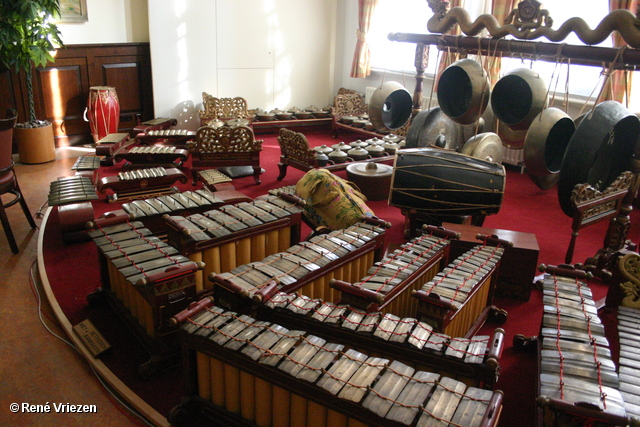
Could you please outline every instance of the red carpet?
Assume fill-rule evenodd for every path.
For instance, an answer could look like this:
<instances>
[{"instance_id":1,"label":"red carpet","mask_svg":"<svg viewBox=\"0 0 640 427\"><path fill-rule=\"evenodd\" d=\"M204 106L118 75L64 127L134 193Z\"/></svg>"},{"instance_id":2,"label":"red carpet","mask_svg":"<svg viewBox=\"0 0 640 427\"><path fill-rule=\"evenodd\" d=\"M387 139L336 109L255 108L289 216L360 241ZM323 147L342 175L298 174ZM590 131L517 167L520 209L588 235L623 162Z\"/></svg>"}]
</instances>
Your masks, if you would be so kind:
<instances>
[{"instance_id":1,"label":"red carpet","mask_svg":"<svg viewBox=\"0 0 640 427\"><path fill-rule=\"evenodd\" d=\"M89 316L110 343L116 342L123 348L105 354L100 358L135 391L161 413L166 414L180 399L183 393L181 386L182 373L177 369L153 380L144 381L137 378L135 370L147 357L133 341L123 342L122 337L128 336L125 326L111 315L106 307L98 308L89 307L85 297L99 286L96 249L92 242L72 245L64 245L56 228L58 216L54 214L47 226L45 244L45 260L50 281L59 303L72 325ZM558 265L564 262L564 256L571 236L571 220L560 209L555 188L547 191L539 190L527 176L519 173L519 169L507 167L506 191L502 208L498 214L486 218L484 227L535 233L540 248L539 263ZM501 375L496 387L505 393L504 405L500 425L528 427L535 424L535 408L537 365L536 356L512 348L512 339L515 334L537 335L542 315L541 294L534 289L528 302L502 298L496 299L493 304L509 312L508 321L500 327L506 330L505 348L501 360ZM235 188L251 197L265 194L268 190L295 184L304 173L290 167L284 181L276 181L280 151L275 134L257 135L263 140L262 166L265 170L261 185L255 185L252 177L234 179ZM588 257L593 256L602 245L607 223L601 223L582 230L578 238L573 262L582 262ZM386 234L389 243L402 243L404 218L398 209L387 205L386 200L369 203L376 215L392 223L392 227ZM338 140L332 138L327 130L307 130L305 134L312 146L324 144L331 145L341 141L350 142L360 137L342 132ZM634 211L628 239L637 242L639 235L638 214ZM96 214L117 209L117 205L102 201L95 204ZM606 286L594 280L592 288L597 299L606 295ZM492 331L497 325L486 325L484 331ZM336 173L346 179L346 171Z\"/></svg>"}]
</instances>

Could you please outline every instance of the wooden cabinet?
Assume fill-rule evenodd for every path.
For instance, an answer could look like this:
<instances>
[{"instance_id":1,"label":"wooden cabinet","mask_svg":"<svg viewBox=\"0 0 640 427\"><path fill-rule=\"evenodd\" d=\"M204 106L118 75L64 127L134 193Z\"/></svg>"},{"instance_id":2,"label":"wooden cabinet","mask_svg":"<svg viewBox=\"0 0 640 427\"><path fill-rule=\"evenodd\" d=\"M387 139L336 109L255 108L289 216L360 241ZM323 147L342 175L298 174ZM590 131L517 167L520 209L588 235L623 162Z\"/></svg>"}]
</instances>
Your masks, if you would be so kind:
<instances>
[{"instance_id":1,"label":"wooden cabinet","mask_svg":"<svg viewBox=\"0 0 640 427\"><path fill-rule=\"evenodd\" d=\"M35 69L33 82L36 117L40 119L47 119L53 123L56 146L77 145L93 143L88 123L84 117L90 86L111 86L116 88L120 105L120 121L119 132L129 132L137 125L137 114L142 121L154 118L149 43L125 43L123 44L89 45L70 45L57 51L55 62ZM23 73L15 74L12 70L0 69L0 113L8 107L17 108L19 115L18 121L26 121L28 108L26 79Z\"/></svg>"}]
</instances>

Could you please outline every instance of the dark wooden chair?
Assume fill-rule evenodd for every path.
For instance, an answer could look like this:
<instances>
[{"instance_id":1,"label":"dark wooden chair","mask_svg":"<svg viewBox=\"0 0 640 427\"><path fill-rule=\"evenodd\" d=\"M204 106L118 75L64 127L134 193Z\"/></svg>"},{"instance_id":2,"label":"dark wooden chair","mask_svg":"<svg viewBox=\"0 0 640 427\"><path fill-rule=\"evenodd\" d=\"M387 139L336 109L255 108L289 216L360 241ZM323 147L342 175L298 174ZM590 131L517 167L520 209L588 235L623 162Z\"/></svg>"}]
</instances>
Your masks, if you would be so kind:
<instances>
[{"instance_id":1,"label":"dark wooden chair","mask_svg":"<svg viewBox=\"0 0 640 427\"><path fill-rule=\"evenodd\" d=\"M5 119L0 119L0 195L9 193L13 195L12 199L5 203L0 202L0 218L9 244L13 253L17 254L19 250L9 223L5 209L17 203L19 203L31 227L35 229L37 226L30 212L26 202L22 194L14 168L14 163L12 157L12 149L13 129L17 119L17 115L16 111L8 108Z\"/></svg>"},{"instance_id":2,"label":"dark wooden chair","mask_svg":"<svg viewBox=\"0 0 640 427\"><path fill-rule=\"evenodd\" d=\"M316 153L314 149L310 148L308 141L304 134L299 132L295 132L285 128L281 128L277 140L280 146L281 152L280 161L278 165L279 169L279 174L276 180L282 180L286 175L288 165L305 172L319 167L316 159Z\"/></svg>"},{"instance_id":3,"label":"dark wooden chair","mask_svg":"<svg viewBox=\"0 0 640 427\"><path fill-rule=\"evenodd\" d=\"M261 171L260 160L260 153L262 149L262 140L256 140L252 129L245 126L226 126L218 127L202 126L197 130L195 140L188 143L188 149L192 157L192 169L194 184L197 180L197 171L206 169L235 166L253 166L253 176L256 184L261 184L260 175Z\"/></svg>"}]
</instances>

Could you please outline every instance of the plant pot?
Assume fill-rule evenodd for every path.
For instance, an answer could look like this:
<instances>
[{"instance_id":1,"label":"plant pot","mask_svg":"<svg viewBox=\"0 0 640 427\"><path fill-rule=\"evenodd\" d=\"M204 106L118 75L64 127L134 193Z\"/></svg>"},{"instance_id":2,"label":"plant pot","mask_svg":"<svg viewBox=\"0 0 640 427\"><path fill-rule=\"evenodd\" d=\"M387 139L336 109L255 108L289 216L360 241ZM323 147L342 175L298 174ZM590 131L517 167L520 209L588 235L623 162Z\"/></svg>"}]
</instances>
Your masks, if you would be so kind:
<instances>
[{"instance_id":1,"label":"plant pot","mask_svg":"<svg viewBox=\"0 0 640 427\"><path fill-rule=\"evenodd\" d=\"M56 159L55 143L52 124L47 124L49 125L37 128L14 128L14 139L17 145L20 162L27 164L34 164L50 162Z\"/></svg>"}]
</instances>

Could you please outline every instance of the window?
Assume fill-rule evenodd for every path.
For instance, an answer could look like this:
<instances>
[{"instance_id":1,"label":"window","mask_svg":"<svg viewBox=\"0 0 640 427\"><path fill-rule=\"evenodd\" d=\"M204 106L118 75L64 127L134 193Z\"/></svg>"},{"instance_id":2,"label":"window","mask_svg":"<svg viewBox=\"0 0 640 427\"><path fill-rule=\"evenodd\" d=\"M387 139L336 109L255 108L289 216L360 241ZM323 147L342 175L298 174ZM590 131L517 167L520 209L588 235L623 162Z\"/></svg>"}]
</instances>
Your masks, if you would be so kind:
<instances>
[{"instance_id":1,"label":"window","mask_svg":"<svg viewBox=\"0 0 640 427\"><path fill-rule=\"evenodd\" d=\"M415 52L415 44L389 41L387 35L391 32L416 33L424 34L428 32L426 26L433 13L425 0L379 0L372 22L368 39L371 46L371 62L374 69L386 71L406 72L412 76L415 72L414 60ZM608 2L600 0L567 0L550 2L545 5L554 21L553 28L557 29L570 18L579 15L593 29L609 13ZM557 88L558 92L564 93L567 69L566 62L562 66L542 61L533 62L529 59L511 58L505 57L502 62L502 72L519 67L532 67L543 76L552 89ZM592 93L597 96L601 79L601 69L597 67L582 66L573 64L569 74L569 93L586 97ZM473 21L482 13L489 13L491 6L491 0L465 0L463 4ZM426 74L431 75L435 73L438 54L436 47L431 46L428 66ZM569 44L583 44L573 32L563 41ZM613 46L610 37L601 46ZM548 41L545 37L536 41Z\"/></svg>"}]
</instances>

